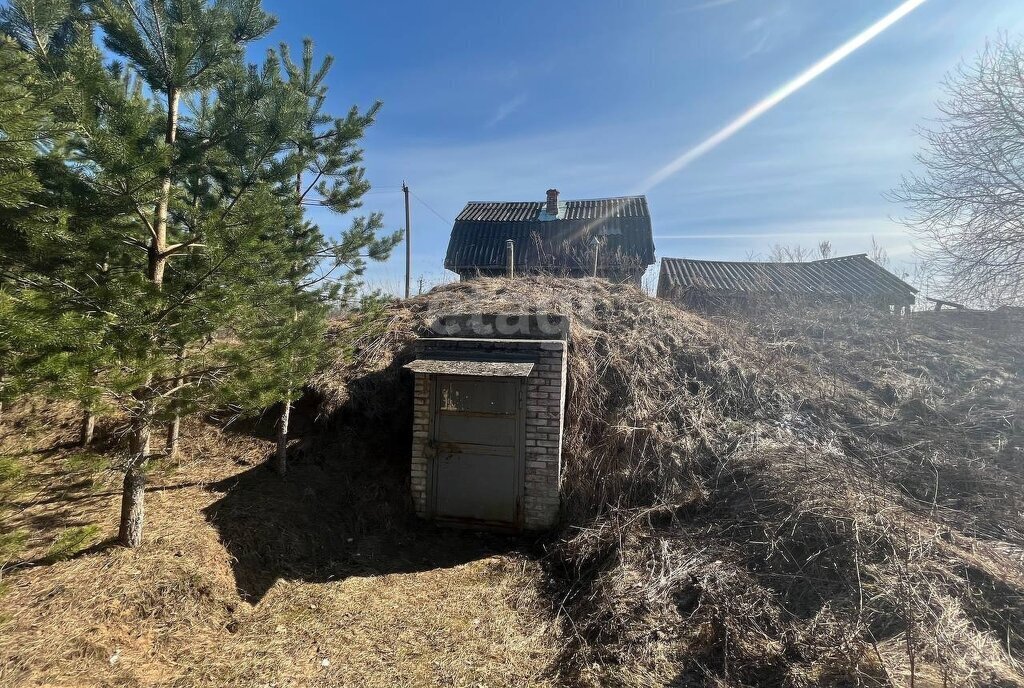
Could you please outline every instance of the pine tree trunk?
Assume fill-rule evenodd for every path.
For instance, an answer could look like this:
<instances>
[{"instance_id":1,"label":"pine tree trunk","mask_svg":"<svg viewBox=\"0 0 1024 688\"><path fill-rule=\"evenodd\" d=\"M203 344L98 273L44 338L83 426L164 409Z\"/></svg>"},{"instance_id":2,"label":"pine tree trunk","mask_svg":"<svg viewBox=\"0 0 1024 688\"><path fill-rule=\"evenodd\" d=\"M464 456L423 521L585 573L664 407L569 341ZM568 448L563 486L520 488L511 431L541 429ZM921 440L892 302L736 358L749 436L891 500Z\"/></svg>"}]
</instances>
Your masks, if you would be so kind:
<instances>
[{"instance_id":1,"label":"pine tree trunk","mask_svg":"<svg viewBox=\"0 0 1024 688\"><path fill-rule=\"evenodd\" d=\"M291 409L292 405L290 401L286 400L282 410L277 429L277 443L275 456L273 466L274 470L281 476L285 475L287 471L287 455L288 437Z\"/></svg>"},{"instance_id":2,"label":"pine tree trunk","mask_svg":"<svg viewBox=\"0 0 1024 688\"><path fill-rule=\"evenodd\" d=\"M125 547L136 547L141 544L144 517L145 471L149 457L152 416L152 407L146 403L133 424L131 453L124 477L119 539ZM167 93L167 112L165 141L170 148L167 169L162 179L160 192L154 213L153 236L149 249L147 278L158 290L162 288L164 270L167 260L167 229L172 180L173 150L176 141L180 95L176 88L170 87ZM141 399L149 398L146 384L135 395Z\"/></svg>"},{"instance_id":3,"label":"pine tree trunk","mask_svg":"<svg viewBox=\"0 0 1024 688\"><path fill-rule=\"evenodd\" d=\"M136 466L132 466L126 471L123 483L121 517L119 535L119 541L123 546L131 548L138 547L142 541L144 514L145 475L144 470Z\"/></svg>"},{"instance_id":4,"label":"pine tree trunk","mask_svg":"<svg viewBox=\"0 0 1024 688\"><path fill-rule=\"evenodd\" d=\"M167 247L167 233L168 215L172 184L171 165L173 165L173 149L176 142L180 93L172 87L168 92L167 97L168 109L165 136L165 141L171 149L168 169L162 180L160 195L158 199L155 213L154 230L155 235L150 243L149 254L148 279L158 288L162 286L164 271L168 258L166 253Z\"/></svg>"},{"instance_id":5,"label":"pine tree trunk","mask_svg":"<svg viewBox=\"0 0 1024 688\"><path fill-rule=\"evenodd\" d=\"M91 407L86 407L83 412L82 422L80 430L80 447L87 447L92 443L94 435L96 417Z\"/></svg>"},{"instance_id":6,"label":"pine tree trunk","mask_svg":"<svg viewBox=\"0 0 1024 688\"><path fill-rule=\"evenodd\" d=\"M168 458L172 459L176 459L178 454L179 448L180 422L180 415L176 412L167 428L166 453Z\"/></svg>"},{"instance_id":7,"label":"pine tree trunk","mask_svg":"<svg viewBox=\"0 0 1024 688\"><path fill-rule=\"evenodd\" d=\"M149 412L144 412L135 423L131 444L131 453L123 484L119 540L125 547L136 547L141 545L144 519L144 501L146 477L145 473L149 456L149 446L151 429Z\"/></svg>"},{"instance_id":8,"label":"pine tree trunk","mask_svg":"<svg viewBox=\"0 0 1024 688\"><path fill-rule=\"evenodd\" d=\"M133 424L131 455L124 475L119 540L125 547L136 547L141 544L144 516L145 472L149 457L153 409L151 403L145 402ZM167 93L167 113L165 135L165 142L170 149L167 169L164 173L154 215L153 236L149 247L147 277L157 290L161 290L167 258L167 230L174 160L174 150L177 134L180 95L176 87L169 87ZM135 393L139 400L149 399L148 381Z\"/></svg>"},{"instance_id":9,"label":"pine tree trunk","mask_svg":"<svg viewBox=\"0 0 1024 688\"><path fill-rule=\"evenodd\" d=\"M176 402L172 402L173 416L171 421L167 428L166 447L166 454L168 458L173 459L177 458L179 447L180 428L181 416L181 406ZM181 387L183 381L185 358L185 351L183 346L177 354L176 376L173 384L175 388Z\"/></svg>"},{"instance_id":10,"label":"pine tree trunk","mask_svg":"<svg viewBox=\"0 0 1024 688\"><path fill-rule=\"evenodd\" d=\"M287 448L291 409L290 390L287 391L277 429L277 440L276 451L273 463L273 468L278 475L284 477L287 472ZM302 197L302 175L301 170L297 173L295 182L296 204L301 207ZM296 321L298 316L296 311L293 307L292 321ZM292 269L293 274L298 270L297 265L293 264ZM303 149L300 145L297 152L301 155ZM289 363L291 363L291 353L289 352Z\"/></svg>"}]
</instances>

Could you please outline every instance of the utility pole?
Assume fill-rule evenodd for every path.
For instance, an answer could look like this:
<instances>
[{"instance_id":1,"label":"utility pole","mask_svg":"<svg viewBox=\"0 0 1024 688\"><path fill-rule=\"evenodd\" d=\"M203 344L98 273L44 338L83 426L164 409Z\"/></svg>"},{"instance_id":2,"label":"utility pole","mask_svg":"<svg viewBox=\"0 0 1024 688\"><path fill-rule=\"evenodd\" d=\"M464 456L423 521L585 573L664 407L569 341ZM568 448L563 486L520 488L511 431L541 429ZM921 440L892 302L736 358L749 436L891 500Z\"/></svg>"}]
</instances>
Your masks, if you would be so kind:
<instances>
[{"instance_id":1,"label":"utility pole","mask_svg":"<svg viewBox=\"0 0 1024 688\"><path fill-rule=\"evenodd\" d=\"M405 298L410 299L411 271L411 227L410 218L409 187L403 180L402 189L404 194L405 206L405 238L406 260L405 287Z\"/></svg>"}]
</instances>

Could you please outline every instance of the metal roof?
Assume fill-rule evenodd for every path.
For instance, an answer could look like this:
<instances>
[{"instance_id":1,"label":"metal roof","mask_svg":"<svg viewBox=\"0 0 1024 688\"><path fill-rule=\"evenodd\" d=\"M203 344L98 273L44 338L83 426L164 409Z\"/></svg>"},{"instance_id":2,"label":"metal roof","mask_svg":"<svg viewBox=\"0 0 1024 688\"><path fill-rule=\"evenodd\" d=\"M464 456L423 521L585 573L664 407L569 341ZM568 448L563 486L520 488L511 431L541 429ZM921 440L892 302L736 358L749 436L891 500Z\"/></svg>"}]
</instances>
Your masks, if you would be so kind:
<instances>
[{"instance_id":1,"label":"metal roof","mask_svg":"<svg viewBox=\"0 0 1024 688\"><path fill-rule=\"evenodd\" d=\"M859 297L896 296L903 300L913 300L917 290L870 259L864 254L797 263L730 262L669 258L663 258L657 293L664 295L675 290L698 289L742 295L759 293L818 296Z\"/></svg>"},{"instance_id":2,"label":"metal roof","mask_svg":"<svg viewBox=\"0 0 1024 688\"><path fill-rule=\"evenodd\" d=\"M652 226L646 198L641 196L558 202L558 216L547 215L544 202L469 202L455 220L444 266L452 270L479 268L496 268L504 266L506 240L511 239L515 242L515 261L517 266L546 264L565 266L585 258L593 236L600 236L603 242L602 254L636 262L638 266L647 267L655 262Z\"/></svg>"}]
</instances>

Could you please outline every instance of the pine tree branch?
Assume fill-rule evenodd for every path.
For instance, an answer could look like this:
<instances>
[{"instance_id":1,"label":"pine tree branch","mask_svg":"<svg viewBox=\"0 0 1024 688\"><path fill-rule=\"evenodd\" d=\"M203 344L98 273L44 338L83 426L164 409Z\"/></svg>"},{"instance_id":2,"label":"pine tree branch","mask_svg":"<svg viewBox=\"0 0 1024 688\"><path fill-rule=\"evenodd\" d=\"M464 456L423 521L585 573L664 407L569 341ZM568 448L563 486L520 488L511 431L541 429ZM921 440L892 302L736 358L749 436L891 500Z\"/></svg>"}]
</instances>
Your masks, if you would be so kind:
<instances>
[{"instance_id":1,"label":"pine tree branch","mask_svg":"<svg viewBox=\"0 0 1024 688\"><path fill-rule=\"evenodd\" d=\"M132 204L133 208L132 208L135 213L143 223L152 238L156 240L157 236L156 229L138 205L133 200Z\"/></svg>"},{"instance_id":2,"label":"pine tree branch","mask_svg":"<svg viewBox=\"0 0 1024 688\"><path fill-rule=\"evenodd\" d=\"M203 247L206 245L199 242L199 237L197 237L186 241L168 246L161 254L161 257L168 258L183 252L186 249L192 247Z\"/></svg>"}]
</instances>

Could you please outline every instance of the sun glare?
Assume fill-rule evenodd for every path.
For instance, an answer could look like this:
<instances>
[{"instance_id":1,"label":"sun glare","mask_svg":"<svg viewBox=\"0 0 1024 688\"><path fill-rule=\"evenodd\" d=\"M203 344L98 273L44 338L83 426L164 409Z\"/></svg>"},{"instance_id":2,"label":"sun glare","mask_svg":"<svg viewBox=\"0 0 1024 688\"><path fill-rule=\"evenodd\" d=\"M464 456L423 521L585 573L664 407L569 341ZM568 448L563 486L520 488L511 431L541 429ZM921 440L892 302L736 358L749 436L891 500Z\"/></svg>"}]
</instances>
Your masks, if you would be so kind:
<instances>
[{"instance_id":1,"label":"sun glare","mask_svg":"<svg viewBox=\"0 0 1024 688\"><path fill-rule=\"evenodd\" d=\"M648 177L640 187L639 192L646 193L695 161L711 151L837 64L923 4L927 0L906 0L890 13L839 47L747 110L735 119L706 139L683 153Z\"/></svg>"}]
</instances>

